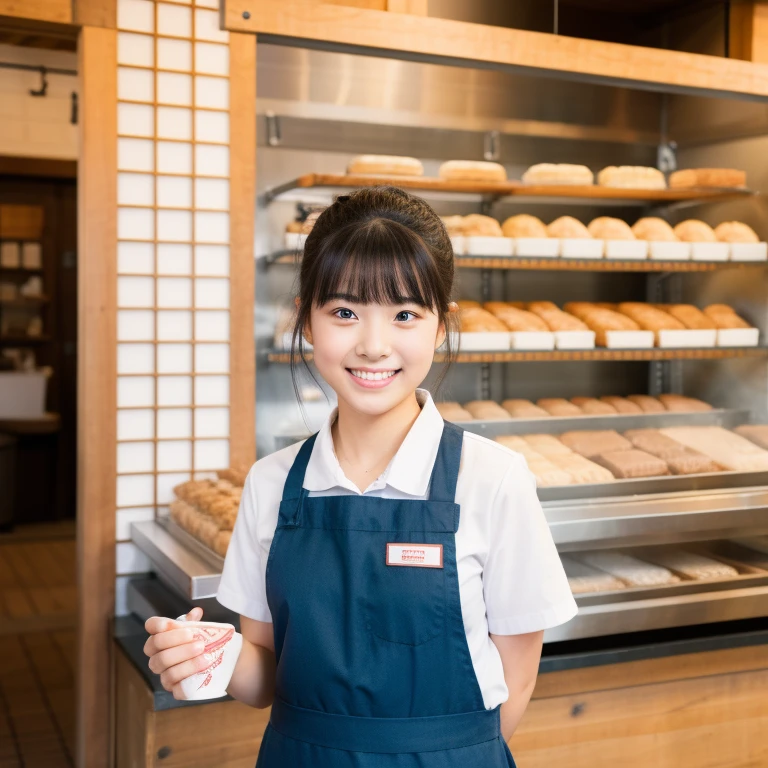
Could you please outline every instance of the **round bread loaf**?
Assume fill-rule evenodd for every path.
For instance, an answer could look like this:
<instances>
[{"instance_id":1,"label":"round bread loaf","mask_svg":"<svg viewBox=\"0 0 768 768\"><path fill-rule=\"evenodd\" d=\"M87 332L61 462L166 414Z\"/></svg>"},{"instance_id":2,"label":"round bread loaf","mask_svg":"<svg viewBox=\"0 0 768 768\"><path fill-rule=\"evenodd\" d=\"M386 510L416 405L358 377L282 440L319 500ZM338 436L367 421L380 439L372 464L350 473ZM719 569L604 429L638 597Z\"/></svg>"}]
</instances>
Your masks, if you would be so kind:
<instances>
[{"instance_id":1,"label":"round bread loaf","mask_svg":"<svg viewBox=\"0 0 768 768\"><path fill-rule=\"evenodd\" d=\"M716 187L735 188L746 186L746 172L738 169L714 168L701 168L697 169L684 169L671 174L669 180L669 187L674 188Z\"/></svg>"},{"instance_id":2,"label":"round bread loaf","mask_svg":"<svg viewBox=\"0 0 768 768\"><path fill-rule=\"evenodd\" d=\"M347 173L360 175L367 174L406 176L423 176L424 171L422 163L417 158L398 156L376 155L361 155L354 158L348 165Z\"/></svg>"},{"instance_id":3,"label":"round bread loaf","mask_svg":"<svg viewBox=\"0 0 768 768\"><path fill-rule=\"evenodd\" d=\"M479 214L471 214L464 217L464 236L475 236L498 237L502 237L502 228L498 221L492 217Z\"/></svg>"},{"instance_id":4,"label":"round bread loaf","mask_svg":"<svg viewBox=\"0 0 768 768\"><path fill-rule=\"evenodd\" d=\"M452 215L454 216L441 217L450 238L464 235L464 217L460 215Z\"/></svg>"},{"instance_id":5,"label":"round bread loaf","mask_svg":"<svg viewBox=\"0 0 768 768\"><path fill-rule=\"evenodd\" d=\"M636 240L635 236L632 230L627 223L619 219L610 217L598 217L588 224L588 229L592 237L600 239L611 240Z\"/></svg>"},{"instance_id":6,"label":"round bread loaf","mask_svg":"<svg viewBox=\"0 0 768 768\"><path fill-rule=\"evenodd\" d=\"M675 242L679 240L673 229L667 222L660 218L654 217L647 217L639 219L632 228L633 233L636 239L640 240L658 242Z\"/></svg>"},{"instance_id":7,"label":"round bread loaf","mask_svg":"<svg viewBox=\"0 0 768 768\"><path fill-rule=\"evenodd\" d=\"M656 168L639 166L608 166L598 173L598 184L605 187L639 189L665 189L667 185L664 174Z\"/></svg>"},{"instance_id":8,"label":"round bread loaf","mask_svg":"<svg viewBox=\"0 0 768 768\"><path fill-rule=\"evenodd\" d=\"M586 165L541 163L532 166L523 174L522 179L524 183L534 185L594 185L594 174Z\"/></svg>"},{"instance_id":9,"label":"round bread loaf","mask_svg":"<svg viewBox=\"0 0 768 768\"><path fill-rule=\"evenodd\" d=\"M741 222L731 221L729 222L724 222L717 226L714 230L716 236L719 241L733 243L759 243L759 238L752 228Z\"/></svg>"},{"instance_id":10,"label":"round bread loaf","mask_svg":"<svg viewBox=\"0 0 768 768\"><path fill-rule=\"evenodd\" d=\"M690 219L680 223L675 226L674 231L678 238L685 242L693 242L697 243L708 242L717 242L717 238L713 229L708 225L702 221Z\"/></svg>"},{"instance_id":11,"label":"round bread loaf","mask_svg":"<svg viewBox=\"0 0 768 768\"><path fill-rule=\"evenodd\" d=\"M441 179L453 181L471 181L500 182L508 180L505 167L495 162L450 160L445 162L440 166L439 175Z\"/></svg>"},{"instance_id":12,"label":"round bread loaf","mask_svg":"<svg viewBox=\"0 0 768 768\"><path fill-rule=\"evenodd\" d=\"M505 220L502 225L502 232L505 237L514 238L548 238L547 226L537 217L527 214L520 214L511 217Z\"/></svg>"},{"instance_id":13,"label":"round bread loaf","mask_svg":"<svg viewBox=\"0 0 768 768\"><path fill-rule=\"evenodd\" d=\"M549 224L547 230L550 237L561 238L592 239L592 235L584 224L572 217L568 216L562 216Z\"/></svg>"}]
</instances>

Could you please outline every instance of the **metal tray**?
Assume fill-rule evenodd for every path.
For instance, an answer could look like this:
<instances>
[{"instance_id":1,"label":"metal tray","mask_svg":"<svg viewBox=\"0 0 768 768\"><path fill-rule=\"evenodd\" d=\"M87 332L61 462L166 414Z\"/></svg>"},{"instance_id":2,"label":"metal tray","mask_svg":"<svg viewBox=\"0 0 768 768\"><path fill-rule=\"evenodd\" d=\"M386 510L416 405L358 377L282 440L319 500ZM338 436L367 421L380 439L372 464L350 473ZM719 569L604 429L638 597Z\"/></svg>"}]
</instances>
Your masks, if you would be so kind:
<instances>
[{"instance_id":1,"label":"metal tray","mask_svg":"<svg viewBox=\"0 0 768 768\"><path fill-rule=\"evenodd\" d=\"M224 558L219 555L189 533L180 526L168 515L156 518L156 522L161 526L172 536L187 547L191 551L202 560L206 562L219 573L223 570L224 562Z\"/></svg>"}]
</instances>

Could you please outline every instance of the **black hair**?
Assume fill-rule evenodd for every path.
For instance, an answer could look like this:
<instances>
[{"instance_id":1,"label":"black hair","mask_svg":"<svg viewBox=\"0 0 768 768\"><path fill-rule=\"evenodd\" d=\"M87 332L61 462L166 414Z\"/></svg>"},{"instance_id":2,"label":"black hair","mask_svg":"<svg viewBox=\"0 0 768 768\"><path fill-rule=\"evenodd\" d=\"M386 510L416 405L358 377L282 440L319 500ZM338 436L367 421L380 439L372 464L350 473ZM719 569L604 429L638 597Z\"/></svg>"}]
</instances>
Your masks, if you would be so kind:
<instances>
[{"instance_id":1,"label":"black hair","mask_svg":"<svg viewBox=\"0 0 768 768\"><path fill-rule=\"evenodd\" d=\"M435 383L434 394L438 391L455 356L450 342L455 314L449 312L454 276L454 255L450 239L442 220L424 200L401 189L387 185L360 189L340 197L319 215L307 237L298 275L298 294L300 302L292 334L291 349L296 349L297 339L300 360L309 369L305 355L303 332L308 323L312 306L323 306L333 294L346 293L359 297L361 303L399 304L413 302L434 312L446 330L446 361ZM297 401L302 402L296 379L296 363L291 355L291 374Z\"/></svg>"}]
</instances>

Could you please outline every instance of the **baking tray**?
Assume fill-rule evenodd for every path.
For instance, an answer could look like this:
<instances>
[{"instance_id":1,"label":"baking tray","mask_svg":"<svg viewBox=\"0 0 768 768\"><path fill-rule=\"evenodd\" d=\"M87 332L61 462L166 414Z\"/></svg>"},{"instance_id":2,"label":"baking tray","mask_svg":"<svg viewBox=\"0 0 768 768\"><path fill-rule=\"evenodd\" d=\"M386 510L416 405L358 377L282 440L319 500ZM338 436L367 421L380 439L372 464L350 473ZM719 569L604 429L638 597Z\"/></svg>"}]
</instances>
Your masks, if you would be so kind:
<instances>
[{"instance_id":1,"label":"baking tray","mask_svg":"<svg viewBox=\"0 0 768 768\"><path fill-rule=\"evenodd\" d=\"M219 572L223 571L224 562L224 558L219 555L189 533L176 523L169 515L156 518L156 522L162 527L174 538L186 547L202 560L211 566L211 568Z\"/></svg>"}]
</instances>

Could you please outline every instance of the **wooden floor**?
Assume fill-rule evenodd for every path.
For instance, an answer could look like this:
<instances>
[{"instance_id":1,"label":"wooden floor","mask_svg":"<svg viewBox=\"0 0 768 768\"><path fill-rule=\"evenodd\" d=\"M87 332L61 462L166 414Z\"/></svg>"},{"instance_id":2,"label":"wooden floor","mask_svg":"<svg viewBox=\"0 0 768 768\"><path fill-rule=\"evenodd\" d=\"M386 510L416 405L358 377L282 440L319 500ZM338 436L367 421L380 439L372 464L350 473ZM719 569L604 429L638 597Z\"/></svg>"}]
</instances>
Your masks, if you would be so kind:
<instances>
[{"instance_id":1,"label":"wooden floor","mask_svg":"<svg viewBox=\"0 0 768 768\"><path fill-rule=\"evenodd\" d=\"M3 644L4 658L0 668L0 768L66 768L73 766L75 726L74 666L76 662L76 619L77 593L75 583L75 540L72 526L38 526L0 535L0 640Z\"/></svg>"}]
</instances>

